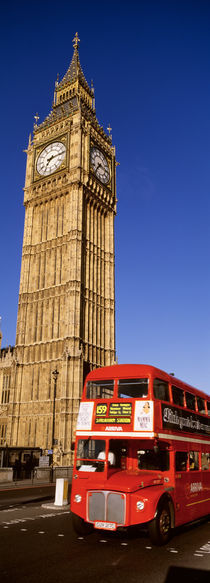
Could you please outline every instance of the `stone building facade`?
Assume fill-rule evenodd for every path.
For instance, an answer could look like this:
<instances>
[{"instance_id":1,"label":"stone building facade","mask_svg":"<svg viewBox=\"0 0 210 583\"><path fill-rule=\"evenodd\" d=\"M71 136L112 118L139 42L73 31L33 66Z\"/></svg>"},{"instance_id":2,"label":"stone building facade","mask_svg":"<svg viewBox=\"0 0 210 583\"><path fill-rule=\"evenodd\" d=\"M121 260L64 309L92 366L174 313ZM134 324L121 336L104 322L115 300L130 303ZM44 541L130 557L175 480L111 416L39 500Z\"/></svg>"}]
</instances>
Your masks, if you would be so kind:
<instances>
[{"instance_id":1,"label":"stone building facade","mask_svg":"<svg viewBox=\"0 0 210 583\"><path fill-rule=\"evenodd\" d=\"M114 364L115 358L115 291L114 220L116 212L116 171L115 152L110 135L106 134L96 118L94 92L85 79L79 60L79 41L77 33L73 42L74 50L71 63L63 79L56 83L52 110L46 119L38 125L38 115L34 129L33 139L29 138L24 194L25 218L15 352L13 356L11 387L7 418L6 439L8 447L40 448L45 451L54 449L58 465L68 465L72 460L72 445L84 377L94 367Z\"/></svg>"},{"instance_id":2,"label":"stone building facade","mask_svg":"<svg viewBox=\"0 0 210 583\"><path fill-rule=\"evenodd\" d=\"M8 414L9 404L11 400L12 396L12 374L14 366L14 347L1 348L2 338L2 333L0 329L0 447L6 445L7 432L8 420Z\"/></svg>"}]
</instances>

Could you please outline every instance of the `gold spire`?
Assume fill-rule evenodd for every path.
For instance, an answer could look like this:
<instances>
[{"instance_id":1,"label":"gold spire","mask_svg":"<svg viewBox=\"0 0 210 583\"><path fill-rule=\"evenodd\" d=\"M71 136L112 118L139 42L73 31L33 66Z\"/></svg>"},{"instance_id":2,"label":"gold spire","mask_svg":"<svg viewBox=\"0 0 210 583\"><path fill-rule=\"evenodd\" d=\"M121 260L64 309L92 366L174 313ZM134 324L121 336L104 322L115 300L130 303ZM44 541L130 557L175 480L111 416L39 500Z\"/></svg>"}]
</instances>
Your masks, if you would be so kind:
<instances>
[{"instance_id":1,"label":"gold spire","mask_svg":"<svg viewBox=\"0 0 210 583\"><path fill-rule=\"evenodd\" d=\"M77 31L72 41L73 43L74 51L71 62L67 71L63 78L56 86L56 90L58 91L64 87L75 82L76 79L80 83L92 98L92 92L86 80L83 72L81 66L79 58L79 51L78 51L80 39Z\"/></svg>"},{"instance_id":2,"label":"gold spire","mask_svg":"<svg viewBox=\"0 0 210 583\"><path fill-rule=\"evenodd\" d=\"M78 36L78 32L76 32L75 36L72 42L73 42L73 45L74 49L78 50L78 47L80 40Z\"/></svg>"}]
</instances>

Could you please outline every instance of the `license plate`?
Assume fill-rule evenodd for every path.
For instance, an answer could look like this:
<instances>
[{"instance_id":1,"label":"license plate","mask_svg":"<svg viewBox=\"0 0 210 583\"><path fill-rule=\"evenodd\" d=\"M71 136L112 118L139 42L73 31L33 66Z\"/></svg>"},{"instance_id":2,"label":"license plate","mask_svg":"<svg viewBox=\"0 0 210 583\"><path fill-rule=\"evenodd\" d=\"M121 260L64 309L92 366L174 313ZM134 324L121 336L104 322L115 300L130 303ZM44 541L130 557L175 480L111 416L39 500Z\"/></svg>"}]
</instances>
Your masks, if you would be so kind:
<instances>
[{"instance_id":1,"label":"license plate","mask_svg":"<svg viewBox=\"0 0 210 583\"><path fill-rule=\"evenodd\" d=\"M116 523L112 522L108 522L96 521L94 523L94 527L98 529L111 530L116 530Z\"/></svg>"}]
</instances>

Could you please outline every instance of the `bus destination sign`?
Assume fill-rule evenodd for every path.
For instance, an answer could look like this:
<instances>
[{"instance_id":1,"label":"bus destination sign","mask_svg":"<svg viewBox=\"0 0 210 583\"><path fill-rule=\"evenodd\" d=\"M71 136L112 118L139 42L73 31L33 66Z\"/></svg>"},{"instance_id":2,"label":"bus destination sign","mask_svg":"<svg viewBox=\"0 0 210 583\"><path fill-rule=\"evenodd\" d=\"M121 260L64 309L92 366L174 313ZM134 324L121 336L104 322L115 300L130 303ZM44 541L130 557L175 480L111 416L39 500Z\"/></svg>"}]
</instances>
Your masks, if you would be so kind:
<instances>
[{"instance_id":1,"label":"bus destination sign","mask_svg":"<svg viewBox=\"0 0 210 583\"><path fill-rule=\"evenodd\" d=\"M112 424L112 423L116 424L120 423L121 424L131 424L132 404L130 403L125 402L121 403L110 403L109 410L108 414L108 404L98 404L96 407L96 412L95 423L98 424L108 424L106 423Z\"/></svg>"}]
</instances>

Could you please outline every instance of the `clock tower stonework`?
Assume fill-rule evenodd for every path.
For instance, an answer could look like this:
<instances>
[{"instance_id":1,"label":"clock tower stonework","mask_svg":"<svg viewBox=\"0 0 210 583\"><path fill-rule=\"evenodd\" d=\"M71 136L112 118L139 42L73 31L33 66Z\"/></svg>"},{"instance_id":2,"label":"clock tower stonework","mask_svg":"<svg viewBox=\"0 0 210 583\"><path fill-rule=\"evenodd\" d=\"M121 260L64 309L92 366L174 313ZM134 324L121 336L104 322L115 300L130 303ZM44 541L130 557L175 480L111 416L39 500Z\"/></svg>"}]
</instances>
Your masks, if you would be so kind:
<instances>
[{"instance_id":1,"label":"clock tower stonework","mask_svg":"<svg viewBox=\"0 0 210 583\"><path fill-rule=\"evenodd\" d=\"M27 447L39 447L45 450L54 449L55 460L58 465L66 465L72 462L72 444L84 377L94 367L112 365L115 361L114 219L116 211L115 151L111 139L98 123L95 112L94 91L87 83L80 64L78 49L79 40L77 33L74 39L74 52L70 66L61 82L56 82L52 111L43 123L34 125L33 140L29 139L24 194L25 216L15 355L14 399L10 409L10 424L7 435L10 446Z\"/></svg>"}]
</instances>

